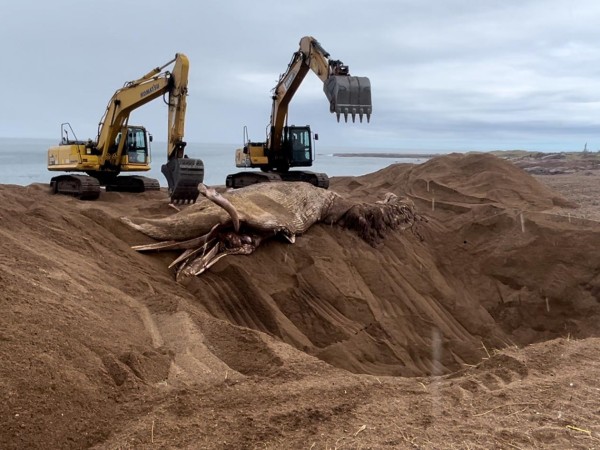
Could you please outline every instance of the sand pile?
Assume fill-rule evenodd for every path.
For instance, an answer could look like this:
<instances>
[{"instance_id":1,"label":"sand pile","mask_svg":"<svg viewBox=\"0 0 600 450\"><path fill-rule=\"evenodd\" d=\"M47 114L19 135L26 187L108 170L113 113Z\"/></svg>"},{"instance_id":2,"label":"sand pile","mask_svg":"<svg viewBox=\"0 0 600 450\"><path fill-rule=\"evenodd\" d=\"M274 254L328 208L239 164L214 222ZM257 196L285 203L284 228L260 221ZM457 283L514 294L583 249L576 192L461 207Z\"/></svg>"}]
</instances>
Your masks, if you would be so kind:
<instances>
[{"instance_id":1,"label":"sand pile","mask_svg":"<svg viewBox=\"0 0 600 450\"><path fill-rule=\"evenodd\" d=\"M459 372L490 358L492 349L513 348L557 338L579 339L597 336L600 305L600 230L598 223L569 216L573 204L509 162L491 155L455 155L436 158L419 166L399 164L362 177L332 179L331 189L351 199L373 201L389 191L413 200L421 217L411 230L390 232L383 243L373 248L354 233L335 226L315 225L293 245L275 241L264 244L251 256L228 256L186 286L176 284L167 266L177 254L138 254L129 247L150 240L121 223L120 216L162 217L172 214L165 191L140 194L104 193L95 203L49 195L45 186L0 186L0 272L2 315L0 330L0 411L5 425L0 433L1 448L84 447L103 444L110 448L154 442L155 436L160 445L213 447L250 448L267 443L280 449L323 431L342 428L368 412L375 422L390 413L390 405L380 403L391 394L409 397L422 388L405 377L460 376L465 387L477 374ZM496 389L530 375L528 359L519 353L501 356L477 371L496 377ZM493 384L483 376L472 388L469 401L460 389L455 404L471 401L482 381L487 393ZM370 434L374 447L388 446ZM451 423L439 422L450 435Z\"/></svg>"}]
</instances>

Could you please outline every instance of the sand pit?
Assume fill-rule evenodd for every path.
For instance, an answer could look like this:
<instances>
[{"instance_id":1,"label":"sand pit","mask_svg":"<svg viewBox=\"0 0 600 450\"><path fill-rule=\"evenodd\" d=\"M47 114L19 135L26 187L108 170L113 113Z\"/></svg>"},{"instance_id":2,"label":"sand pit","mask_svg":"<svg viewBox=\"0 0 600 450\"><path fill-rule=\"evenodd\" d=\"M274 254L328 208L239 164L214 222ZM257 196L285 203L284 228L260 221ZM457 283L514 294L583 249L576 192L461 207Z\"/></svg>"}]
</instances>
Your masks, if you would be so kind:
<instances>
[{"instance_id":1,"label":"sand pit","mask_svg":"<svg viewBox=\"0 0 600 450\"><path fill-rule=\"evenodd\" d=\"M2 320L0 328L1 448L304 448L589 448L600 445L598 340L600 312L600 245L599 208L600 170L595 165L552 175L532 175L518 158L513 162L488 154L456 154L439 157L421 165L398 164L362 177L332 179L331 189L350 199L373 202L389 191L414 201L420 220L409 230L388 232L384 241L374 248L351 231L335 226L316 224L293 244L270 240L249 256L229 256L186 285L178 284L167 267L177 253L138 254L130 246L152 241L119 221L122 216L164 217L173 214L166 191L135 194L104 192L95 203L49 195L45 185L0 186Z\"/></svg>"}]
</instances>

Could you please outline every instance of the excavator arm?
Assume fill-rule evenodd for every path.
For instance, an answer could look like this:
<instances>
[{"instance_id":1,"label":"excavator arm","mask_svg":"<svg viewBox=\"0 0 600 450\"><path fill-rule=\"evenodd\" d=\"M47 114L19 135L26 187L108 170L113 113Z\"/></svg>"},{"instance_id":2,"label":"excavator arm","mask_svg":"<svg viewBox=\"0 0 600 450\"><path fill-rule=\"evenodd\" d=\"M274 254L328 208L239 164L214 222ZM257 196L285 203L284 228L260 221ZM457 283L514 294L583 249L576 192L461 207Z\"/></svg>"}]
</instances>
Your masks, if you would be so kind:
<instances>
[{"instance_id":1,"label":"excavator arm","mask_svg":"<svg viewBox=\"0 0 600 450\"><path fill-rule=\"evenodd\" d=\"M203 180L204 172L203 162L199 159L188 158L185 152L186 143L183 139L187 102L186 98L188 91L187 85L189 68L189 62L184 55L177 54L174 68L170 79L171 83L168 102L169 109L168 114L168 138L167 163L161 166L161 171L167 180L170 195L173 202L194 202L199 195L198 186Z\"/></svg>"},{"instance_id":2,"label":"excavator arm","mask_svg":"<svg viewBox=\"0 0 600 450\"><path fill-rule=\"evenodd\" d=\"M175 58L182 62L175 65L172 74L169 100L168 121L168 145L167 154L168 160L170 160L184 157L184 151L186 143L183 141L184 133L185 118L187 103L186 99L188 90L187 84L189 69L189 62L185 56L178 54Z\"/></svg>"},{"instance_id":3,"label":"excavator arm","mask_svg":"<svg viewBox=\"0 0 600 450\"><path fill-rule=\"evenodd\" d=\"M338 60L329 59L330 55L314 37L306 36L300 40L299 50L294 53L286 71L281 76L274 90L271 119L271 130L268 147L275 150L281 145L284 126L287 120L289 104L307 74L311 70L319 77L324 84L324 91L330 103L330 111L336 114L338 122L342 114L346 120L350 114L354 123L357 114L361 123L364 115L369 122L372 111L370 80L366 77L360 77L350 76L348 67Z\"/></svg>"}]
</instances>

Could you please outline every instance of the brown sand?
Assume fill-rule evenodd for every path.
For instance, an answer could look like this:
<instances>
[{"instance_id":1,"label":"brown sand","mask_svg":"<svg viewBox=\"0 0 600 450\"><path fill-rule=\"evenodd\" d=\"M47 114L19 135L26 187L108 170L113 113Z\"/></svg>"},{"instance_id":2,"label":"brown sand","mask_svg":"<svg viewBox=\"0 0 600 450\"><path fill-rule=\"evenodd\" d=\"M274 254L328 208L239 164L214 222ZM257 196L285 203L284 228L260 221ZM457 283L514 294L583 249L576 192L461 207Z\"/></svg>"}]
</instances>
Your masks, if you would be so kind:
<instances>
[{"instance_id":1,"label":"brown sand","mask_svg":"<svg viewBox=\"0 0 600 450\"><path fill-rule=\"evenodd\" d=\"M354 448L600 448L600 225L600 171L595 165L555 175L532 175L515 165L525 166L521 157L510 162L489 154L456 154L439 157L421 165L397 164L367 176L332 179L331 189L356 200L375 200L390 191L413 199L422 218L412 231L393 232L375 249L348 230L317 224L292 245L273 240L249 256L227 257L186 286L176 284L167 266L176 254L138 254L129 247L149 240L118 221L121 216L161 217L172 213L165 191L141 194L105 193L94 203L48 194L46 185L0 186L0 297L2 312L0 323L0 448L282 448L331 449Z\"/></svg>"}]
</instances>

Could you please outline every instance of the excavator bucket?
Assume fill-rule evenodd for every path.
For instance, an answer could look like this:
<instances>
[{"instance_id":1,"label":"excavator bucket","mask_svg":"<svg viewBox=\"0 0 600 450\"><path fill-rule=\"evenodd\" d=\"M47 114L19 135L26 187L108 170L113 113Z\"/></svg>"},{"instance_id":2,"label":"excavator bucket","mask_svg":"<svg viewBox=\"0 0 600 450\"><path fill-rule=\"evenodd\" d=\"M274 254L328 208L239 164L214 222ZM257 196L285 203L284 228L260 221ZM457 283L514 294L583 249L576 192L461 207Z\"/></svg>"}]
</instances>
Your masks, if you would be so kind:
<instances>
[{"instance_id":1,"label":"excavator bucket","mask_svg":"<svg viewBox=\"0 0 600 450\"><path fill-rule=\"evenodd\" d=\"M324 82L324 91L330 103L330 111L336 114L338 123L342 114L347 123L349 114L352 118L353 123L357 114L361 123L364 114L369 122L372 111L371 92L371 87L370 80L366 77L332 75Z\"/></svg>"},{"instance_id":2,"label":"excavator bucket","mask_svg":"<svg viewBox=\"0 0 600 450\"><path fill-rule=\"evenodd\" d=\"M172 203L194 203L199 195L198 185L204 181L204 166L202 160L184 157L170 160L165 164L161 166L161 170L168 182L168 189Z\"/></svg>"}]
</instances>

